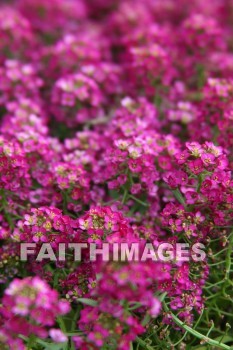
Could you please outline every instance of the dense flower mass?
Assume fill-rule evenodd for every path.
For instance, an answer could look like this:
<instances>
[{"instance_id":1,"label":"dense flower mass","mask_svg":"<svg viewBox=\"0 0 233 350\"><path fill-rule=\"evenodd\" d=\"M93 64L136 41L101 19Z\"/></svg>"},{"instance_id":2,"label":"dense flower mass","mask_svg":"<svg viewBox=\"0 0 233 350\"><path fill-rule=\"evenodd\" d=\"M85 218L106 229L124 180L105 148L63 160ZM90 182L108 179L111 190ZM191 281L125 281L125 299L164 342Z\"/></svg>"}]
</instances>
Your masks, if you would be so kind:
<instances>
[{"instance_id":1,"label":"dense flower mass","mask_svg":"<svg viewBox=\"0 0 233 350\"><path fill-rule=\"evenodd\" d=\"M233 338L229 330L232 323L233 223L233 25L233 2L226 0L203 1L199 0L10 0L0 2L0 350L143 350L188 350L231 349ZM105 244L127 244L131 247L138 246L140 253L146 248L169 244L172 248L164 252L165 261L147 249L147 259L121 261L101 255L93 262L85 248L80 261L72 259L73 251L69 244L95 245L101 250ZM60 254L60 244L69 251L65 259L36 259L35 254L28 254L28 262L20 258L21 244L36 245L35 253L40 252L44 243L51 247L53 254ZM205 247L205 257L198 260L175 258L176 244L194 246L198 243Z\"/></svg>"}]
</instances>

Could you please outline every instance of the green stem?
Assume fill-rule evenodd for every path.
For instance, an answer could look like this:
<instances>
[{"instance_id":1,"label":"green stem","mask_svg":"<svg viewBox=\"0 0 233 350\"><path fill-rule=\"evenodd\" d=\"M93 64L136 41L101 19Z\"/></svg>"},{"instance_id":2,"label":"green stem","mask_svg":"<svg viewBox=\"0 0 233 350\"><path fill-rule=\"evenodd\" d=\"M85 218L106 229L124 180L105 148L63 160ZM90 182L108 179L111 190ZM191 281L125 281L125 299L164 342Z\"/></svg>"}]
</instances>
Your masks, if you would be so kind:
<instances>
[{"instance_id":1,"label":"green stem","mask_svg":"<svg viewBox=\"0 0 233 350\"><path fill-rule=\"evenodd\" d=\"M126 190L125 188L124 193L122 201L122 204L125 204L127 200L128 192L127 188Z\"/></svg>"},{"instance_id":2,"label":"green stem","mask_svg":"<svg viewBox=\"0 0 233 350\"><path fill-rule=\"evenodd\" d=\"M154 350L154 348L149 345L143 340L137 337L136 340L136 341L138 344L143 346L145 348L143 349L150 350Z\"/></svg>"},{"instance_id":3,"label":"green stem","mask_svg":"<svg viewBox=\"0 0 233 350\"><path fill-rule=\"evenodd\" d=\"M146 207L150 206L148 204L144 202L132 195L129 195L129 197L140 204L145 207Z\"/></svg>"},{"instance_id":4,"label":"green stem","mask_svg":"<svg viewBox=\"0 0 233 350\"><path fill-rule=\"evenodd\" d=\"M166 304L164 302L164 307L165 311L169 313L172 317L173 321L179 326L189 333L196 337L197 338L206 342L206 343L222 349L230 350L233 349L229 346L214 340L202 334L188 326L183 322L169 310Z\"/></svg>"}]
</instances>

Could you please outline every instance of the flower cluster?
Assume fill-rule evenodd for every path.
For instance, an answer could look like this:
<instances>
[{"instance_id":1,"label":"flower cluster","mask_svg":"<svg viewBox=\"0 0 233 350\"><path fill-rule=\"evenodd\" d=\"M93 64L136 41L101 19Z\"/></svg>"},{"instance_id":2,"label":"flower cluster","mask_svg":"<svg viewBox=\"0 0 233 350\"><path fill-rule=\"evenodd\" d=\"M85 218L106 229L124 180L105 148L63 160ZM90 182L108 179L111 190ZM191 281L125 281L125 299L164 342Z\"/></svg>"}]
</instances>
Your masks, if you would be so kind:
<instances>
[{"instance_id":1,"label":"flower cluster","mask_svg":"<svg viewBox=\"0 0 233 350\"><path fill-rule=\"evenodd\" d=\"M231 1L139 0L19 0L0 3L0 322L0 348L5 350L50 349L105 350L200 348L199 339L214 347L230 349L233 338L227 335L228 324L232 323L232 288L233 164L233 87L232 20L233 6ZM165 263L162 259L142 261L105 261L100 255L94 263L85 249L81 261L74 261L69 243L95 244L100 250L104 243L138 244L140 252L148 243L157 248L160 244L205 244L206 258L201 261L180 261L174 257ZM43 243L50 244L55 254L59 253L59 244L63 243L68 250L66 259L61 261L37 261L31 253L28 262L20 261L20 243L36 244L38 253ZM177 333L178 328L184 330L184 334Z\"/></svg>"},{"instance_id":2,"label":"flower cluster","mask_svg":"<svg viewBox=\"0 0 233 350\"><path fill-rule=\"evenodd\" d=\"M23 65L19 60L12 60L9 59L4 61L4 64L0 71L1 82L0 86L1 96L1 105L3 105L10 101L19 99L23 97L30 97L36 100L39 99L39 90L43 84L42 79L37 76L36 71L32 64L27 64L26 61Z\"/></svg>"},{"instance_id":3,"label":"flower cluster","mask_svg":"<svg viewBox=\"0 0 233 350\"><path fill-rule=\"evenodd\" d=\"M73 219L68 216L62 214L61 210L51 207L42 207L38 208L32 208L30 214L25 214L24 219L19 221L18 222L17 227L14 231L12 237L15 240L22 242L51 242L51 244L55 246L67 240L67 236L71 237L74 233L74 229L77 225Z\"/></svg>"},{"instance_id":4,"label":"flower cluster","mask_svg":"<svg viewBox=\"0 0 233 350\"><path fill-rule=\"evenodd\" d=\"M28 277L22 280L15 279L5 291L5 295L2 301L2 305L0 311L4 321L2 337L4 341L4 333L7 340L8 335L11 340L9 345L13 348L18 341L13 339L17 334L21 334L25 336L36 335L42 338L46 338L48 335L47 326L53 326L55 322L55 318L59 315L63 315L69 312L69 305L67 301L59 300L57 291L51 289L44 281L37 277ZM53 336L52 328L49 335Z\"/></svg>"},{"instance_id":5,"label":"flower cluster","mask_svg":"<svg viewBox=\"0 0 233 350\"><path fill-rule=\"evenodd\" d=\"M100 107L103 98L95 81L88 77L83 74L78 73L72 75L65 78L61 78L55 83L54 90L52 93L52 103L54 106L54 112L55 116L58 121L67 123L68 126L72 127L72 119L74 119L74 124L76 125L80 122L84 122L89 119L92 114L95 116L98 112L98 107ZM61 104L61 108L59 110L59 104ZM74 111L72 114L72 109Z\"/></svg>"},{"instance_id":6,"label":"flower cluster","mask_svg":"<svg viewBox=\"0 0 233 350\"><path fill-rule=\"evenodd\" d=\"M86 346L93 343L99 347L103 346L105 342L112 344L116 343L119 349L125 350L129 348L130 342L143 332L143 328L140 322L140 309L144 315L148 314L155 318L159 313L162 305L158 299L153 296L153 284L167 277L164 271L165 267L153 264L138 264L134 264L130 270L128 265L116 266L113 264L106 265L100 269L103 276L91 293L91 296L97 298L97 307L87 307L82 311L79 323L80 329L88 333L86 340L79 339L79 345ZM130 307L133 308L137 303L140 305L137 317L133 317L129 311ZM170 274L168 269L167 275ZM120 300L124 301L122 304Z\"/></svg>"}]
</instances>

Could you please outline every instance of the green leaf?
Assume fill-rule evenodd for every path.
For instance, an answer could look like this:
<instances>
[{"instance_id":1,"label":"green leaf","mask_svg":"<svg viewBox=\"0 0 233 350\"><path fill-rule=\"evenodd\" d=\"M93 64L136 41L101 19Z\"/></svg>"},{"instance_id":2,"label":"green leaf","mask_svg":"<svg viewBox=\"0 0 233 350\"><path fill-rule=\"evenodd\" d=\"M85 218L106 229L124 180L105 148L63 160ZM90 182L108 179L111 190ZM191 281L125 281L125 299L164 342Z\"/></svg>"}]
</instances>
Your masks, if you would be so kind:
<instances>
[{"instance_id":1,"label":"green leaf","mask_svg":"<svg viewBox=\"0 0 233 350\"><path fill-rule=\"evenodd\" d=\"M44 346L44 350L66 350L67 346L67 342L63 343L56 344L54 343L48 343L39 339L37 339L37 343L43 346Z\"/></svg>"},{"instance_id":2,"label":"green leaf","mask_svg":"<svg viewBox=\"0 0 233 350\"><path fill-rule=\"evenodd\" d=\"M80 298L76 300L78 300L78 301L84 304L95 307L96 305L97 307L97 301L93 300L94 299L84 298Z\"/></svg>"},{"instance_id":3,"label":"green leaf","mask_svg":"<svg viewBox=\"0 0 233 350\"><path fill-rule=\"evenodd\" d=\"M147 325L149 322L151 318L151 316L147 313L143 319L141 323L143 327Z\"/></svg>"},{"instance_id":4,"label":"green leaf","mask_svg":"<svg viewBox=\"0 0 233 350\"><path fill-rule=\"evenodd\" d=\"M136 301L133 305L128 308L128 310L132 311L137 309L141 307L143 305L141 303L137 302Z\"/></svg>"},{"instance_id":5,"label":"green leaf","mask_svg":"<svg viewBox=\"0 0 233 350\"><path fill-rule=\"evenodd\" d=\"M162 302L163 302L167 294L167 292L165 292L159 295L157 295L157 298Z\"/></svg>"},{"instance_id":6,"label":"green leaf","mask_svg":"<svg viewBox=\"0 0 233 350\"><path fill-rule=\"evenodd\" d=\"M185 200L179 189L174 190L172 191L175 197L179 202L181 204L182 204L185 208L186 204Z\"/></svg>"}]
</instances>

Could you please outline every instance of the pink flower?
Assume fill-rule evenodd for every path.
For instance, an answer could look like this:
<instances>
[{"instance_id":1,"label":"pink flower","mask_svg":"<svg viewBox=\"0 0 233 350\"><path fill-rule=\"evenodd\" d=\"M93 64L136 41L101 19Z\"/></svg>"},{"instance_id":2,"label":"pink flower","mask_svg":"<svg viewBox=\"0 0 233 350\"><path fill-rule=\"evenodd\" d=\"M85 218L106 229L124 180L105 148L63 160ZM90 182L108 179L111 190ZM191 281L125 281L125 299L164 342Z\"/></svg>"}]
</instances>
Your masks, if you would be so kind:
<instances>
[{"instance_id":1,"label":"pink flower","mask_svg":"<svg viewBox=\"0 0 233 350\"><path fill-rule=\"evenodd\" d=\"M154 317L158 316L159 312L160 314L161 307L161 303L157 298L153 298L152 301L152 306L150 311L152 316Z\"/></svg>"},{"instance_id":2,"label":"pink flower","mask_svg":"<svg viewBox=\"0 0 233 350\"><path fill-rule=\"evenodd\" d=\"M194 174L198 174L202 172L204 169L204 165L201 159L196 159L194 160L189 162L188 165L190 169Z\"/></svg>"},{"instance_id":3,"label":"pink flower","mask_svg":"<svg viewBox=\"0 0 233 350\"><path fill-rule=\"evenodd\" d=\"M138 173L141 172L142 168L142 164L140 160L141 159L130 159L128 162L129 169L134 173Z\"/></svg>"},{"instance_id":4,"label":"pink flower","mask_svg":"<svg viewBox=\"0 0 233 350\"><path fill-rule=\"evenodd\" d=\"M64 333L58 329L50 329L49 334L53 341L57 343L62 343L67 341L68 339L66 335L64 335Z\"/></svg>"},{"instance_id":5,"label":"pink flower","mask_svg":"<svg viewBox=\"0 0 233 350\"><path fill-rule=\"evenodd\" d=\"M202 153L201 156L201 160L203 161L204 165L209 166L209 165L214 164L215 158L216 157L212 154L208 153Z\"/></svg>"}]
</instances>

